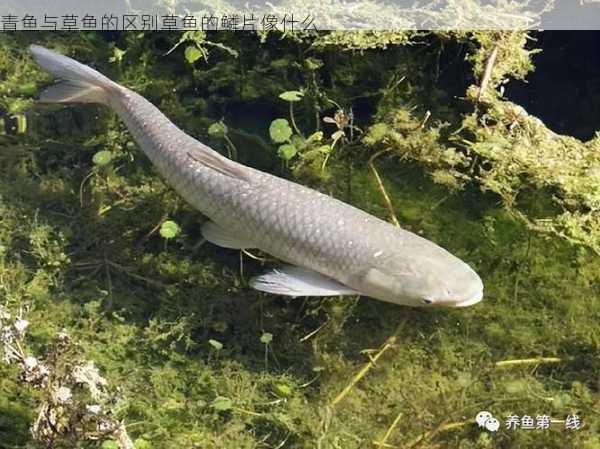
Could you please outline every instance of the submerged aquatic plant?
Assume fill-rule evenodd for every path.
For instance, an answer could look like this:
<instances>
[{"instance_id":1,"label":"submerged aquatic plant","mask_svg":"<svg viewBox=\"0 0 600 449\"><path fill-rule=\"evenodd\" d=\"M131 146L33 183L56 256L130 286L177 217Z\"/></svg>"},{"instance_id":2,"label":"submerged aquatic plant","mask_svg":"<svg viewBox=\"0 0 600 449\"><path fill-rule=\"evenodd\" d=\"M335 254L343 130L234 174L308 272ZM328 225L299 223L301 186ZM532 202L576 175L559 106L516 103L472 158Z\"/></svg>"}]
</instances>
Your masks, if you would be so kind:
<instances>
[{"instance_id":1,"label":"submerged aquatic plant","mask_svg":"<svg viewBox=\"0 0 600 449\"><path fill-rule=\"evenodd\" d=\"M303 175L314 176L323 180L329 176L326 170L327 163L336 147L353 140L354 130L361 130L354 126L352 122L352 113L346 113L332 99L328 102L335 104L338 108L332 117L324 116L322 122L335 125L337 129L331 134L330 139L325 139L324 131L318 130L306 137L299 128L296 122L293 105L304 97L304 93L300 91L287 91L280 94L279 98L289 103L289 121L285 118L278 118L272 121L269 128L269 134L273 142L279 144L277 155L287 163L295 159L292 169L297 176ZM345 133L348 129L350 137Z\"/></svg>"},{"instance_id":2,"label":"submerged aquatic plant","mask_svg":"<svg viewBox=\"0 0 600 449\"><path fill-rule=\"evenodd\" d=\"M23 318L22 312L16 317L11 315L4 306L0 304L0 352L3 363L16 365L19 372L19 381L40 391L40 397L37 416L31 428L32 435L37 442L46 447L68 447L72 444L79 444L85 441L91 441L116 439L115 446L119 449L133 449L134 445L128 435L124 425L116 416L117 406L117 396L109 392L107 381L100 374L93 361L83 360L79 354L77 346L64 330L57 335L49 351L41 357L33 356L26 351L26 333L30 323Z\"/></svg>"}]
</instances>

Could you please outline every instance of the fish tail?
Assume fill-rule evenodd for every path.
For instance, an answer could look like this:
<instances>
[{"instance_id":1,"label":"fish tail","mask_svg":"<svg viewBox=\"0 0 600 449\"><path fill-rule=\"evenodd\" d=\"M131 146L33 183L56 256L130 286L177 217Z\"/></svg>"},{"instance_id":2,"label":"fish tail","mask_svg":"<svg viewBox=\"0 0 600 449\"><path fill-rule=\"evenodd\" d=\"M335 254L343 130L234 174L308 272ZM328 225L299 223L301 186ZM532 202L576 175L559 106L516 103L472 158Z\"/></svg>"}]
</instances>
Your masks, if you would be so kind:
<instances>
[{"instance_id":1,"label":"fish tail","mask_svg":"<svg viewBox=\"0 0 600 449\"><path fill-rule=\"evenodd\" d=\"M121 90L120 86L95 70L68 57L37 45L30 45L30 50L38 64L45 70L60 80L57 84L51 86L42 92L39 101L49 103L77 102L109 104L111 97L116 93Z\"/></svg>"}]
</instances>

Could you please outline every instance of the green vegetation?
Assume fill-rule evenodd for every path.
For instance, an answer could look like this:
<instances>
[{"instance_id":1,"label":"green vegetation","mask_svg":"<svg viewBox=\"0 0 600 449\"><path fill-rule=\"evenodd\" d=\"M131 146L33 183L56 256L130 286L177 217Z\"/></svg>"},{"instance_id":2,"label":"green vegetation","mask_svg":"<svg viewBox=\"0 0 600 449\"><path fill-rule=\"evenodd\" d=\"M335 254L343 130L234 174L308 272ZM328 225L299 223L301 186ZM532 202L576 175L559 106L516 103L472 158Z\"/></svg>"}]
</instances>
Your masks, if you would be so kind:
<instances>
[{"instance_id":1,"label":"green vegetation","mask_svg":"<svg viewBox=\"0 0 600 449\"><path fill-rule=\"evenodd\" d=\"M29 322L26 350L39 356L49 351L62 328L78 346L77 355L94 363L120 398L113 410L138 448L462 448L600 448L600 328L600 221L599 136L587 142L553 134L545 125L500 95L505 78L524 78L533 67L525 33L335 33L259 36L248 33L3 34L0 38L0 109L5 120L18 124L0 135L0 303L15 314L22 310ZM484 279L486 298L479 306L463 309L411 309L368 299L346 298L292 299L260 294L247 288L246 280L264 269L258 260L202 242L199 229L204 219L163 183L117 118L99 105L32 106L32 98L50 79L34 65L25 49L34 40L90 64L150 99L184 130L243 163L310 185L386 219L394 210L401 225L440 244L471 264ZM42 394L18 381L18 368L0 362L0 449L34 447L30 432ZM487 409L497 417L546 414L558 419L578 413L584 428L567 432L559 424L546 431L505 430L492 435L473 424L476 413ZM437 82L440 55L464 47L456 77L446 86ZM117 448L116 440L64 442L55 447ZM381 183L373 176L374 154ZM391 209L382 196L382 186L391 201Z\"/></svg>"}]
</instances>

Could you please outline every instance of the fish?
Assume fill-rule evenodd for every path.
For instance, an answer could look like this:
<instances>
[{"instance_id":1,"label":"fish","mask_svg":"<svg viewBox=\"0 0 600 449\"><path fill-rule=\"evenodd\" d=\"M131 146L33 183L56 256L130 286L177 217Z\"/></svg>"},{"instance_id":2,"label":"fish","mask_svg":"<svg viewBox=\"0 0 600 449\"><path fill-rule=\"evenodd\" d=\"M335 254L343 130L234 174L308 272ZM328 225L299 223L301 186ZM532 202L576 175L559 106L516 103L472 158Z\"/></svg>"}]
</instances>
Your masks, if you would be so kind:
<instances>
[{"instance_id":1,"label":"fish","mask_svg":"<svg viewBox=\"0 0 600 449\"><path fill-rule=\"evenodd\" d=\"M233 161L182 131L155 106L139 94L115 82L92 68L73 59L38 45L31 45L30 50L37 64L60 81L41 92L39 101L47 103L96 103L108 106L123 120L134 139L166 182L193 207L209 218L201 228L202 236L211 243L229 249L258 249L281 261L282 265L251 279L248 285L259 291L291 297L360 295L399 305L422 307L463 307L476 304L483 299L483 284L481 278L469 265L440 246L418 235L389 223L338 199L302 185Z\"/></svg>"}]
</instances>

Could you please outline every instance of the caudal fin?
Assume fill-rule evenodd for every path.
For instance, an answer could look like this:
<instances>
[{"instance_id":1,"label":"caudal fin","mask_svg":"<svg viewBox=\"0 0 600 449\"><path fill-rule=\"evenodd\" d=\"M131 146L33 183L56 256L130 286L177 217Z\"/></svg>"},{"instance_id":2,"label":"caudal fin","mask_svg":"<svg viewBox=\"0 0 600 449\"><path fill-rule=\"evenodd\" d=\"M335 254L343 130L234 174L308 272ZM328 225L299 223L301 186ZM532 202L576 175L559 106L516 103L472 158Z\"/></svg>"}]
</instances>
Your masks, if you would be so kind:
<instances>
[{"instance_id":1,"label":"caudal fin","mask_svg":"<svg viewBox=\"0 0 600 449\"><path fill-rule=\"evenodd\" d=\"M70 58L40 46L31 44L30 50L38 64L45 70L61 81L43 91L40 97L40 101L50 103L61 102L108 103L111 95L119 90L120 86L95 70Z\"/></svg>"}]
</instances>

